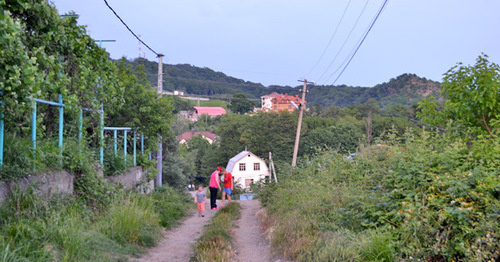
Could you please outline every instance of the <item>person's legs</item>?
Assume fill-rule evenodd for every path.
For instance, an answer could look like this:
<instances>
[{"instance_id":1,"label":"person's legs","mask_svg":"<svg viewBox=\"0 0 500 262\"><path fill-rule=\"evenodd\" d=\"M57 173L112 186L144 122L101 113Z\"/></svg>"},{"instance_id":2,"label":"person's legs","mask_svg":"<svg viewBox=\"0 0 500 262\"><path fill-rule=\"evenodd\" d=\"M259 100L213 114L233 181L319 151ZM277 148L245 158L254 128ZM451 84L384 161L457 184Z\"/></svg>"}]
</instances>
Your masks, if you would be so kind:
<instances>
[{"instance_id":1,"label":"person's legs","mask_svg":"<svg viewBox=\"0 0 500 262\"><path fill-rule=\"evenodd\" d=\"M197 203L198 213L199 211L199 216L203 215L202 214L202 206L203 208L202 204L204 203Z\"/></svg>"},{"instance_id":2,"label":"person's legs","mask_svg":"<svg viewBox=\"0 0 500 262\"><path fill-rule=\"evenodd\" d=\"M204 217L205 213L205 206L206 202L204 200L201 204L201 216Z\"/></svg>"},{"instance_id":3,"label":"person's legs","mask_svg":"<svg viewBox=\"0 0 500 262\"><path fill-rule=\"evenodd\" d=\"M226 193L223 188L222 195L222 200L221 207L224 207L225 201Z\"/></svg>"},{"instance_id":4,"label":"person's legs","mask_svg":"<svg viewBox=\"0 0 500 262\"><path fill-rule=\"evenodd\" d=\"M216 201L218 190L217 188L209 187L210 191L210 201L211 209L213 209L217 208Z\"/></svg>"},{"instance_id":5,"label":"person's legs","mask_svg":"<svg viewBox=\"0 0 500 262\"><path fill-rule=\"evenodd\" d=\"M231 189L227 189L227 194L226 194L228 199L228 203L232 202L231 201L231 197L232 193Z\"/></svg>"}]
</instances>

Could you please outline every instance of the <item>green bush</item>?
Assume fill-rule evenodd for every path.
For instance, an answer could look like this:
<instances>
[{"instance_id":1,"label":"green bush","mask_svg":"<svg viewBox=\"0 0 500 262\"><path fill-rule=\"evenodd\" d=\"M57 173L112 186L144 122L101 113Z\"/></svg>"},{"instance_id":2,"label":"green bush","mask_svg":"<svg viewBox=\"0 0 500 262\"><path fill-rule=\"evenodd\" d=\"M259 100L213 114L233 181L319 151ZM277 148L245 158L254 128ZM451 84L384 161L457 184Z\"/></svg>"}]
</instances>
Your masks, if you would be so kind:
<instances>
[{"instance_id":1,"label":"green bush","mask_svg":"<svg viewBox=\"0 0 500 262\"><path fill-rule=\"evenodd\" d=\"M346 261L386 261L409 260L485 261L498 258L500 247L499 223L500 219L500 180L497 173L500 163L499 138L471 142L423 132L421 137L406 136L405 143L398 143L394 136L389 136L385 146L367 148L354 160L347 160L345 156L329 152L303 162L303 166L293 169L282 169L289 173L280 173L280 184L266 184L260 193L261 200L270 213L273 229L271 244L275 250L289 258L301 261L322 261L337 257L344 257ZM337 238L346 240L338 243Z\"/></svg>"},{"instance_id":2,"label":"green bush","mask_svg":"<svg viewBox=\"0 0 500 262\"><path fill-rule=\"evenodd\" d=\"M100 223L101 232L118 242L124 244L126 243L149 247L154 246L158 241L160 237L159 223L159 219L158 215L155 211L154 202L150 197L133 193L126 193L115 198L111 207L107 213L102 218Z\"/></svg>"},{"instance_id":3,"label":"green bush","mask_svg":"<svg viewBox=\"0 0 500 262\"><path fill-rule=\"evenodd\" d=\"M191 206L192 200L190 195L185 193L177 193L174 189L164 186L156 189L152 195L154 202L155 210L158 212L160 225L168 229L178 224L180 219L186 215L189 208Z\"/></svg>"}]
</instances>

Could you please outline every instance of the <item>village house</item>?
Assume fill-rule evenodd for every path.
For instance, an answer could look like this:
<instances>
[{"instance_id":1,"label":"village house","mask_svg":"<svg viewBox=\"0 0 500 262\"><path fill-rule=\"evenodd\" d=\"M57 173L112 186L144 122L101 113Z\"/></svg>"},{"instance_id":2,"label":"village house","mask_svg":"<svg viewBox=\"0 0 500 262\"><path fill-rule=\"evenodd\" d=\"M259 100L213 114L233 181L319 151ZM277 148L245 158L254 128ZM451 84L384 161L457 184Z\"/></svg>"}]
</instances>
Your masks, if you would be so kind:
<instances>
[{"instance_id":1,"label":"village house","mask_svg":"<svg viewBox=\"0 0 500 262\"><path fill-rule=\"evenodd\" d=\"M200 107L196 106L189 110L187 117L187 119L193 122L195 122L199 120L202 115L206 115L210 117L213 117L226 114L226 110L224 108L220 107Z\"/></svg>"},{"instance_id":2,"label":"village house","mask_svg":"<svg viewBox=\"0 0 500 262\"><path fill-rule=\"evenodd\" d=\"M235 184L240 186L243 188L249 188L251 184L262 180L265 181L269 179L270 173L265 161L263 159L248 151L243 151L230 159L225 169L230 172L233 176Z\"/></svg>"},{"instance_id":3,"label":"village house","mask_svg":"<svg viewBox=\"0 0 500 262\"><path fill-rule=\"evenodd\" d=\"M187 141L196 136L200 136L211 144L219 137L217 135L211 132L207 131L200 132L196 131L189 131L177 136L177 140L179 141L179 144L185 144L188 142Z\"/></svg>"},{"instance_id":4,"label":"village house","mask_svg":"<svg viewBox=\"0 0 500 262\"><path fill-rule=\"evenodd\" d=\"M301 100L298 95L292 96L285 94L279 94L273 91L273 93L261 97L261 106L262 106L261 110L267 112L273 112L286 111L293 112L296 108L296 106L300 106Z\"/></svg>"}]
</instances>

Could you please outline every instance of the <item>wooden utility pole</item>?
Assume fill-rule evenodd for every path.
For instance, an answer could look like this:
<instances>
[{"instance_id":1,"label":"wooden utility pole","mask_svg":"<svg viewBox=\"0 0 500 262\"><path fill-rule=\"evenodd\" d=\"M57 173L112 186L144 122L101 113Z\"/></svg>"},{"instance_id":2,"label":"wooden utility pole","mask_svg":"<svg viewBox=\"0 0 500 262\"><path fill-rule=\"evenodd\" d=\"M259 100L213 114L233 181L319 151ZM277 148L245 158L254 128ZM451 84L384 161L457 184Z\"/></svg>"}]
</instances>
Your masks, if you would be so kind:
<instances>
[{"instance_id":1,"label":"wooden utility pole","mask_svg":"<svg viewBox=\"0 0 500 262\"><path fill-rule=\"evenodd\" d=\"M158 172L157 176L155 180L155 186L159 187L162 186L162 139L160 136L160 140L158 144L158 151L156 152L157 168ZM158 80L157 89L158 97L161 97L163 89L162 85L163 81L163 67L162 58L164 55L160 53L158 56L159 60L158 65Z\"/></svg>"},{"instance_id":2,"label":"wooden utility pole","mask_svg":"<svg viewBox=\"0 0 500 262\"><path fill-rule=\"evenodd\" d=\"M302 97L301 104L300 102L299 109L299 116L297 129L295 143L292 162L292 167L295 167L296 165L298 150L300 137L302 120L303 116L303 112L305 108L305 98L307 91L307 79L303 79L305 80L298 80L299 82L303 82Z\"/></svg>"}]
</instances>

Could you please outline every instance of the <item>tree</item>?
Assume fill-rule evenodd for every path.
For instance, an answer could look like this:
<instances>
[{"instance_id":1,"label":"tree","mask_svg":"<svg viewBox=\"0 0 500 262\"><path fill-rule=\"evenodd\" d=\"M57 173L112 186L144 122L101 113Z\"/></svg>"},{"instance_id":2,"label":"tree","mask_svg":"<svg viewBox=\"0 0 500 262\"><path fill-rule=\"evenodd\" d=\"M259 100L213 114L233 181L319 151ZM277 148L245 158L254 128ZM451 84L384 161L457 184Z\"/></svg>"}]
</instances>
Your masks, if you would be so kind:
<instances>
[{"instance_id":1,"label":"tree","mask_svg":"<svg viewBox=\"0 0 500 262\"><path fill-rule=\"evenodd\" d=\"M241 94L235 94L231 100L231 102L228 107L229 109L235 113L243 114L250 111L254 109L255 104L251 101L249 100L245 94L239 93Z\"/></svg>"},{"instance_id":2,"label":"tree","mask_svg":"<svg viewBox=\"0 0 500 262\"><path fill-rule=\"evenodd\" d=\"M441 114L437 109L437 103L433 101L427 100L422 101L419 105L421 112L418 116L427 120L431 120L435 123L443 123L447 120L451 120L463 127L467 128L471 132L477 135L485 133L491 136L496 136L500 122L500 69L498 65L494 63L489 63L487 55L483 54L478 57L474 66L464 66L460 63L452 68L444 74L443 90L442 91L448 98L444 105L444 109Z\"/></svg>"}]
</instances>

